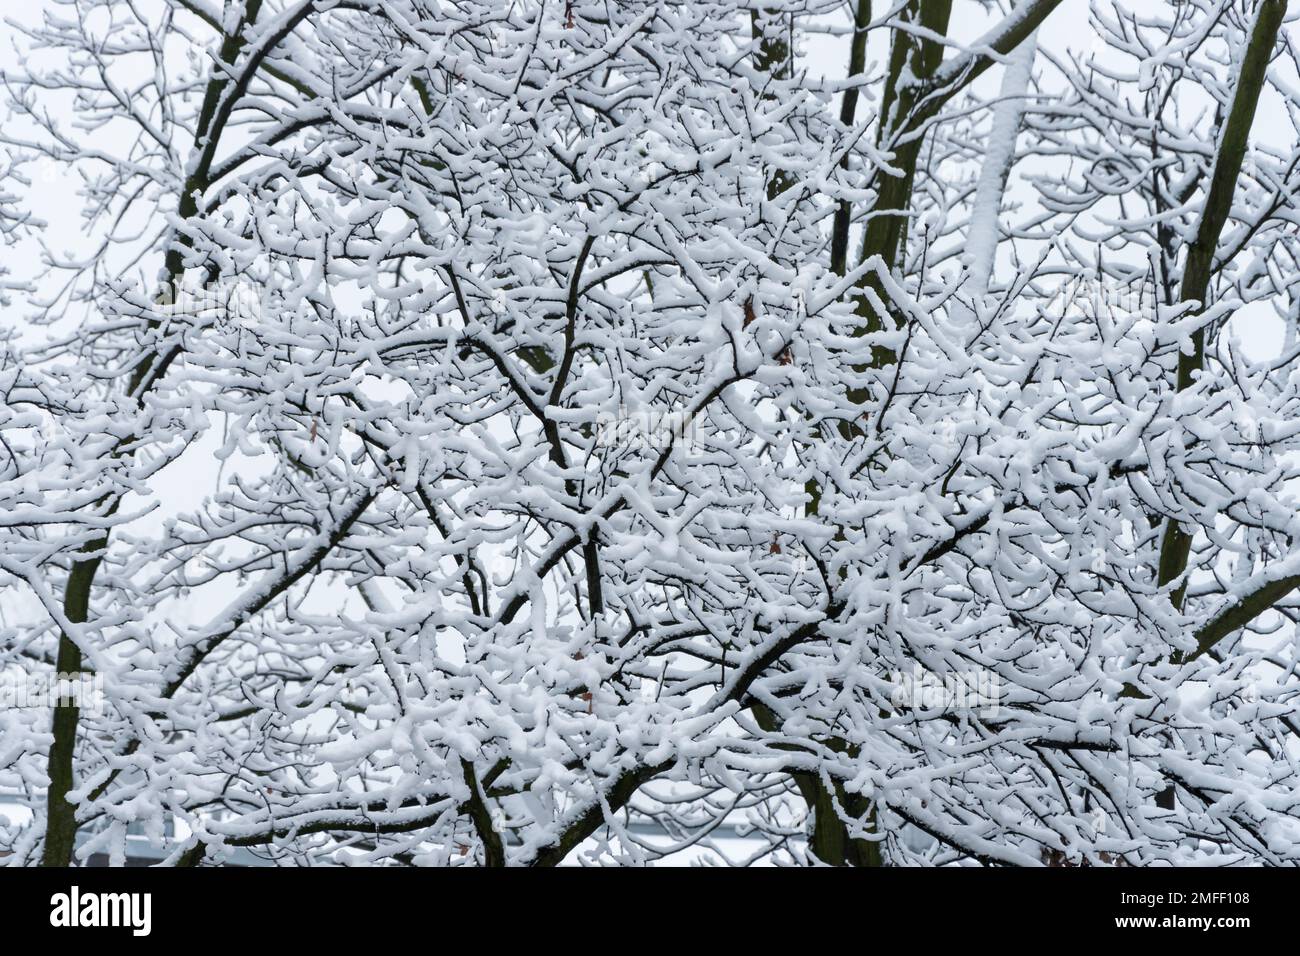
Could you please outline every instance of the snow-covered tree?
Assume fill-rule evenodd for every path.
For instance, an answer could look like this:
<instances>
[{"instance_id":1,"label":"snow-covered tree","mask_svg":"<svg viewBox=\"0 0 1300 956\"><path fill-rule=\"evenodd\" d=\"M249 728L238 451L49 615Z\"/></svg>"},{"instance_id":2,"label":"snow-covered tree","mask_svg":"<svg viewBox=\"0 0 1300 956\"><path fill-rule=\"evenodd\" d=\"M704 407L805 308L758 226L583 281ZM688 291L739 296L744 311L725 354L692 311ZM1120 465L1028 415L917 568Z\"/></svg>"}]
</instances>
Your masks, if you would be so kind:
<instances>
[{"instance_id":1,"label":"snow-covered tree","mask_svg":"<svg viewBox=\"0 0 1300 956\"><path fill-rule=\"evenodd\" d=\"M968 0L681 2L662 0L49 0L44 15L17 24L22 55L4 68L0 235L13 245L0 378L0 675L27 682L90 674L101 695L0 711L0 783L32 808L31 822L0 831L7 862L66 865L99 851L121 861L128 827L142 827L174 865L218 864L238 846L284 861L480 865L647 862L696 846L731 864L1126 864L1300 860L1296 619L1300 581L1297 201L1300 86L1284 0ZM81 248L62 251L41 235L66 190L79 202ZM1264 358L1246 356L1238 335L1271 309L1286 333ZM1061 15L1088 28L1083 52L1049 35ZM741 853L715 839L724 822L751 836Z\"/></svg>"}]
</instances>

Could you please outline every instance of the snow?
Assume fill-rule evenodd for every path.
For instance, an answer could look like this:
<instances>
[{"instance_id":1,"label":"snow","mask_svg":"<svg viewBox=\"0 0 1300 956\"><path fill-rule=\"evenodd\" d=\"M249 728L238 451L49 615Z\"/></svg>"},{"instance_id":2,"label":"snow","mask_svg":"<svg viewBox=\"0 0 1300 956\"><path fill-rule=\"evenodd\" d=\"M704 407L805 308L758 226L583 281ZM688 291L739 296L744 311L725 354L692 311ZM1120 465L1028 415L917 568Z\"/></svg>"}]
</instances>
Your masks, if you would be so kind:
<instances>
[{"instance_id":1,"label":"snow","mask_svg":"<svg viewBox=\"0 0 1300 956\"><path fill-rule=\"evenodd\" d=\"M20 16L22 59L6 54L0 146L0 238L7 243L0 338L0 676L33 682L75 651L105 696L77 713L75 740L47 706L0 710L0 852L29 865L46 853L54 741L73 742L74 856L152 854L168 865L199 844L207 863L302 865L815 865L816 828L841 828L856 852L899 865L1296 862L1300 853L1294 762L1300 389L1296 335L1295 64L1274 60L1203 304L1177 301L1186 264L1254 19L1168 3L1097 3L1090 14L1026 0L1001 17L976 2L957 2L937 75L903 65L937 114L905 117L898 141L879 139L894 14L875 10L854 126L840 124L847 7L831 0L772 0L776 16L796 15L795 69L763 72L744 5L390 0L337 5L267 0L231 64L213 65L240 5L48 0L61 17ZM903 172L909 136L921 142L904 247L830 268L830 230L841 201L850 205L854 251L885 177ZM1208 345L1186 389L1175 378L1200 336ZM1176 558L1174 524L1192 533L1185 558ZM995 688L974 707L953 689ZM93 580L83 614L75 582ZM1173 782L1174 810L1153 802Z\"/></svg>"}]
</instances>

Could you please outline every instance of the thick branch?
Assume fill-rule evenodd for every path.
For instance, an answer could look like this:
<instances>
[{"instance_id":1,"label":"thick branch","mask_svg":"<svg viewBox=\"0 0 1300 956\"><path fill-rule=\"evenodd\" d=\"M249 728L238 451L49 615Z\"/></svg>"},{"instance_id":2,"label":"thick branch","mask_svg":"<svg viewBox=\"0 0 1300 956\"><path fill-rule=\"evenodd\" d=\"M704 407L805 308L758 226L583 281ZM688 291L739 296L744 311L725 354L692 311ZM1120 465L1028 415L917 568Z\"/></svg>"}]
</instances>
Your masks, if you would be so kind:
<instances>
[{"instance_id":1,"label":"thick branch","mask_svg":"<svg viewBox=\"0 0 1300 956\"><path fill-rule=\"evenodd\" d=\"M1189 250L1180 291L1180 301L1195 303L1196 314L1204 309L1217 243L1227 221L1248 143L1248 138L1271 57L1286 10L1286 0L1263 0L1243 62L1231 109L1223 128L1220 147L1196 236ZM1188 565L1193 536L1173 520L1168 520L1162 539L1158 567L1158 584L1163 587L1183 575ZM1193 384L1193 375L1204 366L1205 329L1200 327L1192 335L1192 352L1179 355L1177 389L1182 392ZM1170 597L1174 606L1181 610L1188 586L1185 580Z\"/></svg>"}]
</instances>

